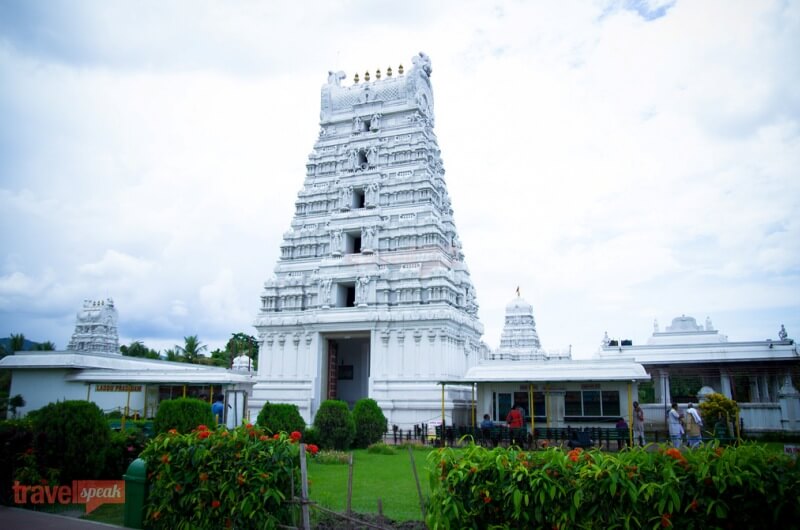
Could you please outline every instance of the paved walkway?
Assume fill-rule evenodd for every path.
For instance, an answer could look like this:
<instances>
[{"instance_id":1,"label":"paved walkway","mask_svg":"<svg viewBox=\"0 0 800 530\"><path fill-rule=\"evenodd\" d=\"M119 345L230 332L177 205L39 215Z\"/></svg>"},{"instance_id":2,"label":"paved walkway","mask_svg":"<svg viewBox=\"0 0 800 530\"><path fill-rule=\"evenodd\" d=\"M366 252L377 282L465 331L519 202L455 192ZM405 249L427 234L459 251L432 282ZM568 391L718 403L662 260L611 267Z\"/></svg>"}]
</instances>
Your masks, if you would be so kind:
<instances>
[{"instance_id":1,"label":"paved walkway","mask_svg":"<svg viewBox=\"0 0 800 530\"><path fill-rule=\"evenodd\" d=\"M4 506L0 506L0 528L12 530L88 530L119 529L123 527L58 515Z\"/></svg>"}]
</instances>

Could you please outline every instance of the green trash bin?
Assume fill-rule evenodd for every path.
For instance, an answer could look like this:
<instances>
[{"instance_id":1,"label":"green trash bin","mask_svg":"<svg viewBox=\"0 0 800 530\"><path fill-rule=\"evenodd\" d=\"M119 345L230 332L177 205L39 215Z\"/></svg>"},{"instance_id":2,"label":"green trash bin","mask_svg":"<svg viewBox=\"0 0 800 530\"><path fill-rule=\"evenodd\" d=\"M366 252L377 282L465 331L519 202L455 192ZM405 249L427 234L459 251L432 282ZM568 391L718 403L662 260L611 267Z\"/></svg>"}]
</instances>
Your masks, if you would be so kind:
<instances>
[{"instance_id":1,"label":"green trash bin","mask_svg":"<svg viewBox=\"0 0 800 530\"><path fill-rule=\"evenodd\" d=\"M129 465L126 473L123 477L125 481L124 525L129 528L134 528L139 529L143 528L144 512L145 502L147 494L147 478L146 463L142 458L138 458Z\"/></svg>"}]
</instances>

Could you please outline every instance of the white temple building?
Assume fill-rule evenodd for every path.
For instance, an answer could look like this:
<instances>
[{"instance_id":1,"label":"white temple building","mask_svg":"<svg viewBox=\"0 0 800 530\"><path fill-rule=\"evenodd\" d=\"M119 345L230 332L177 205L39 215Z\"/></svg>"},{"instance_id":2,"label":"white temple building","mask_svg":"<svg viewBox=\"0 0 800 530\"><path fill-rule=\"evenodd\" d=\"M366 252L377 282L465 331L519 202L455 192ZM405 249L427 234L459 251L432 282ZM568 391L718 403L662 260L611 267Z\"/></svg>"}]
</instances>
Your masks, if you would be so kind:
<instances>
[{"instance_id":1,"label":"white temple building","mask_svg":"<svg viewBox=\"0 0 800 530\"><path fill-rule=\"evenodd\" d=\"M236 426L247 418L247 398L252 388L254 379L241 359L234 370L180 362L173 362L124 356L120 353L117 326L117 312L111 299L94 301L86 300L76 317L75 331L67 349L62 351L19 351L0 359L0 368L12 371L10 395L21 395L27 404L17 410L21 417L52 402L67 400L90 400L106 413L115 411L142 418L154 418L161 400L177 397L196 397L210 400L214 394L223 394L229 406L226 420L229 426Z\"/></svg>"},{"instance_id":2,"label":"white temple building","mask_svg":"<svg viewBox=\"0 0 800 530\"><path fill-rule=\"evenodd\" d=\"M431 60L423 52L412 59L413 68L370 72L346 86L344 72L331 73L321 91L320 133L306 164L307 172L297 197L295 214L284 237L274 277L265 282L255 326L261 343L257 380L250 403L252 415L268 400L295 403L310 424L322 401L333 397L352 403L363 397L376 399L390 423L405 427L441 416L442 398L438 381L461 376L476 363L483 348L476 295L458 238L444 176L445 172L434 129L434 101L431 82ZM468 411L469 388L449 387L445 397L447 414L457 419Z\"/></svg>"},{"instance_id":3,"label":"white temple building","mask_svg":"<svg viewBox=\"0 0 800 530\"><path fill-rule=\"evenodd\" d=\"M715 391L739 402L743 427L751 431L800 431L800 395L791 380L800 376L800 356L796 342L789 337L782 325L776 339L731 342L713 326L711 319L707 317L702 326L691 316L681 315L662 331L656 320L653 332L644 345L634 345L631 341L609 340L607 333L596 359L605 362L626 359L641 363L653 378L654 403L643 406L649 421L656 427L663 424L666 412L671 402L702 401L704 395ZM698 393L690 396L678 395L673 389L676 378L690 378L701 385Z\"/></svg>"}]
</instances>

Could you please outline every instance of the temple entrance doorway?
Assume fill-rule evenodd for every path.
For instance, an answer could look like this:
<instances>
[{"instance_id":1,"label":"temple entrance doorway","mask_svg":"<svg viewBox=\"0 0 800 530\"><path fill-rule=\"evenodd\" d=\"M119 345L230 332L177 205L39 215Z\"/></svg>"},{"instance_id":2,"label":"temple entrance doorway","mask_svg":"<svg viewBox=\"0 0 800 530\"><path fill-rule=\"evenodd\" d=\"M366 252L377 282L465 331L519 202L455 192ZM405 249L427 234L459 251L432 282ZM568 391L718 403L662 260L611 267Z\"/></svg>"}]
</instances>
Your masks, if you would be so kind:
<instances>
[{"instance_id":1,"label":"temple entrance doorway","mask_svg":"<svg viewBox=\"0 0 800 530\"><path fill-rule=\"evenodd\" d=\"M337 399L347 402L351 408L359 399L368 397L370 369L370 333L365 331L360 333L330 334L325 336L326 356L326 371L324 399Z\"/></svg>"}]
</instances>

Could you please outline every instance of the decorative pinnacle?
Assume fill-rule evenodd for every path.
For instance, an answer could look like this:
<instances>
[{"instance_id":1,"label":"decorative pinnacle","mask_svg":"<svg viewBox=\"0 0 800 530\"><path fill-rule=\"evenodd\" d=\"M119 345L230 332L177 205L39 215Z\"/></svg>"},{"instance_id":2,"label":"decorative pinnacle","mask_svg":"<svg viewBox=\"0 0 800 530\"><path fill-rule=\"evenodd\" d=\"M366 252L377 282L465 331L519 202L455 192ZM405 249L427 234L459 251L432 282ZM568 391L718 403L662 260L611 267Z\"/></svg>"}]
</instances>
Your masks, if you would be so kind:
<instances>
[{"instance_id":1,"label":"decorative pinnacle","mask_svg":"<svg viewBox=\"0 0 800 530\"><path fill-rule=\"evenodd\" d=\"M369 71L366 71L365 73L364 80L365 82L369 82L370 80L370 75Z\"/></svg>"},{"instance_id":2,"label":"decorative pinnacle","mask_svg":"<svg viewBox=\"0 0 800 530\"><path fill-rule=\"evenodd\" d=\"M404 69L402 64L400 64L398 70L398 75L403 75L404 73Z\"/></svg>"},{"instance_id":3,"label":"decorative pinnacle","mask_svg":"<svg viewBox=\"0 0 800 530\"><path fill-rule=\"evenodd\" d=\"M377 69L375 73L375 76L377 80L380 80L381 78L381 73L380 69Z\"/></svg>"},{"instance_id":4,"label":"decorative pinnacle","mask_svg":"<svg viewBox=\"0 0 800 530\"><path fill-rule=\"evenodd\" d=\"M392 77L392 69L390 65L387 69L387 77Z\"/></svg>"},{"instance_id":5,"label":"decorative pinnacle","mask_svg":"<svg viewBox=\"0 0 800 530\"><path fill-rule=\"evenodd\" d=\"M354 77L354 84L358 84L359 82L359 76L357 72Z\"/></svg>"}]
</instances>

